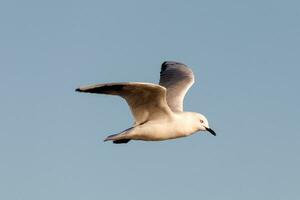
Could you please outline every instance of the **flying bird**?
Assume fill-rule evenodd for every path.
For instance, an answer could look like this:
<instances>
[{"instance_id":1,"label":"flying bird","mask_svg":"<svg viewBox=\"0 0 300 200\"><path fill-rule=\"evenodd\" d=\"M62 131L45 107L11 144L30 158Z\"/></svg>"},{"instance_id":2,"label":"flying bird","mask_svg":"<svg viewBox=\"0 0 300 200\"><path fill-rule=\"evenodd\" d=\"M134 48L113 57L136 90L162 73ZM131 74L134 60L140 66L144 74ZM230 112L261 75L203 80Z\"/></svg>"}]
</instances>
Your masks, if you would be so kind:
<instances>
[{"instance_id":1,"label":"flying bird","mask_svg":"<svg viewBox=\"0 0 300 200\"><path fill-rule=\"evenodd\" d=\"M108 136L104 141L112 141L117 144L123 143L127 143L131 140L159 141L178 138L188 136L199 131L207 131L216 137L216 133L209 127L209 123L205 116L199 113L183 111L183 103L184 97L188 90L194 84L194 76L192 70L182 63L170 61L167 61L162 64L160 74L160 79L159 84L146 83L140 82L125 82L107 83L84 86L77 88L76 91L81 92L114 95L124 98L129 106L135 121L133 126L117 134Z\"/></svg>"}]
</instances>

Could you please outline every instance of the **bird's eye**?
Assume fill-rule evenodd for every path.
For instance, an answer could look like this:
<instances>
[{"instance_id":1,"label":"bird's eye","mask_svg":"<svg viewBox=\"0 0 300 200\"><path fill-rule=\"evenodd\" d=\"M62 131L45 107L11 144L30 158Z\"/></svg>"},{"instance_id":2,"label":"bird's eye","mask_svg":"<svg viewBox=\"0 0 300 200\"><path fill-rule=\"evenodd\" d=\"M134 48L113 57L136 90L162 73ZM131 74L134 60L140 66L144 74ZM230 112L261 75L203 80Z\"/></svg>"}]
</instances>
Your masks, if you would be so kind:
<instances>
[{"instance_id":1,"label":"bird's eye","mask_svg":"<svg viewBox=\"0 0 300 200\"><path fill-rule=\"evenodd\" d=\"M199 121L202 123L205 121L201 120Z\"/></svg>"}]
</instances>

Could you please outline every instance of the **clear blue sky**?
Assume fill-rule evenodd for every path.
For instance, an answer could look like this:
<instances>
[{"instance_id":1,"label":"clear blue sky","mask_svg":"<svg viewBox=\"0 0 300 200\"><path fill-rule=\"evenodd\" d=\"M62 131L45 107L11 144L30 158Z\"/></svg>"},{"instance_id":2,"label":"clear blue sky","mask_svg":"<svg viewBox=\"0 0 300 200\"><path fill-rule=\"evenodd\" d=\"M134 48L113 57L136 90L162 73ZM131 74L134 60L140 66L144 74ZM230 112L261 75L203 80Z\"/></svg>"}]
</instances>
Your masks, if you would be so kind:
<instances>
[{"instance_id":1,"label":"clear blue sky","mask_svg":"<svg viewBox=\"0 0 300 200\"><path fill-rule=\"evenodd\" d=\"M0 5L0 88L1 92L0 107L0 199L11 200L67 200L125 199L136 200L170 199L241 200L282 200L299 198L300 163L299 86L300 62L299 58L300 50L299 1L260 0L248 1L137 1L100 1L96 0L76 1L67 0L43 1L1 0ZM196 77L196 83L186 96L185 109L205 114L218 135L198 134L183 139L161 142L131 142L126 145L117 145L101 142L107 136L131 126L132 118L125 102L117 97L74 93L77 86L98 82L131 81L158 82L160 65L164 60L173 60L185 63L192 68Z\"/></svg>"}]
</instances>

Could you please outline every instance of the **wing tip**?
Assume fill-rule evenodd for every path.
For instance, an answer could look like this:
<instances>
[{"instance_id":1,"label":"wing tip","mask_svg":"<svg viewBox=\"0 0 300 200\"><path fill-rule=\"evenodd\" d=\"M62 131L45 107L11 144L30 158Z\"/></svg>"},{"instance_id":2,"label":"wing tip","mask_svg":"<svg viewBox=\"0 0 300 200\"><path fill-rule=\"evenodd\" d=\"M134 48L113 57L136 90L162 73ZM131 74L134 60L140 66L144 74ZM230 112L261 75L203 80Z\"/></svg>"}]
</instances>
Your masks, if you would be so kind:
<instances>
[{"instance_id":1,"label":"wing tip","mask_svg":"<svg viewBox=\"0 0 300 200\"><path fill-rule=\"evenodd\" d=\"M168 65L168 62L170 61L164 61L161 66L161 73L165 71Z\"/></svg>"},{"instance_id":2,"label":"wing tip","mask_svg":"<svg viewBox=\"0 0 300 200\"><path fill-rule=\"evenodd\" d=\"M187 67L185 64L179 62L173 61L164 61L161 66L161 73L165 71L167 68L167 67L175 65L179 65Z\"/></svg>"},{"instance_id":3,"label":"wing tip","mask_svg":"<svg viewBox=\"0 0 300 200\"><path fill-rule=\"evenodd\" d=\"M96 93L103 94L111 94L115 91L120 92L123 90L126 85L123 84L125 83L119 83L117 84L100 84L84 86L80 87L75 89L76 92Z\"/></svg>"}]
</instances>

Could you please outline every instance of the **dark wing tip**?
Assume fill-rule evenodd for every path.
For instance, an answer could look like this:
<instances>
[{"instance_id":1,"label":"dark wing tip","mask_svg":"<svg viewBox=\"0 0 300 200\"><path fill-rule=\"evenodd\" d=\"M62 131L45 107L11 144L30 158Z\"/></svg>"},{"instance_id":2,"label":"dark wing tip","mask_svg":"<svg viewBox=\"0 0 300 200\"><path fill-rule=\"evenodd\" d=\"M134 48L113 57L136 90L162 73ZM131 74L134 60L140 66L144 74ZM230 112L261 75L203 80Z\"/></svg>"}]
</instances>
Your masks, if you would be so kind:
<instances>
[{"instance_id":1,"label":"dark wing tip","mask_svg":"<svg viewBox=\"0 0 300 200\"><path fill-rule=\"evenodd\" d=\"M75 89L76 92L82 92L91 93L106 94L110 94L115 91L119 92L123 90L125 86L124 84L115 84L111 85L107 84L109 85L104 85L92 87L84 87Z\"/></svg>"},{"instance_id":2,"label":"dark wing tip","mask_svg":"<svg viewBox=\"0 0 300 200\"><path fill-rule=\"evenodd\" d=\"M175 69L177 69L183 71L187 69L187 70L191 70L184 64L179 62L173 61L166 61L162 63L161 68L160 74L162 75L167 69L173 67Z\"/></svg>"},{"instance_id":3,"label":"dark wing tip","mask_svg":"<svg viewBox=\"0 0 300 200\"><path fill-rule=\"evenodd\" d=\"M186 65L182 63L174 61L166 61L162 63L161 68L161 73L165 71L167 68L167 67L176 65L181 66L185 66L186 68Z\"/></svg>"},{"instance_id":4,"label":"dark wing tip","mask_svg":"<svg viewBox=\"0 0 300 200\"><path fill-rule=\"evenodd\" d=\"M121 139L119 140L114 140L113 143L116 144L124 144L128 143L131 139Z\"/></svg>"},{"instance_id":5,"label":"dark wing tip","mask_svg":"<svg viewBox=\"0 0 300 200\"><path fill-rule=\"evenodd\" d=\"M168 61L166 61L162 63L161 68L161 72L160 73L164 72L166 69L168 65Z\"/></svg>"}]
</instances>

